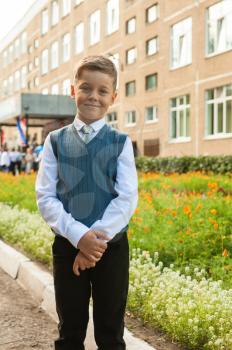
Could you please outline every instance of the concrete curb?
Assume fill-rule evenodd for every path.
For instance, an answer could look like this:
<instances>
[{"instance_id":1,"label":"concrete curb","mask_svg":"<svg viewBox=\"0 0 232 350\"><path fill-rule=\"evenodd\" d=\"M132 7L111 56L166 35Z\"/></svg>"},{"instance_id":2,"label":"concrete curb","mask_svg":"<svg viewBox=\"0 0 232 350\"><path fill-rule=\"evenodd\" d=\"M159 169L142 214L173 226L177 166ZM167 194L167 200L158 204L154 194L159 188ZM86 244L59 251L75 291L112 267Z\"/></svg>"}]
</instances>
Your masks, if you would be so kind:
<instances>
[{"instance_id":1,"label":"concrete curb","mask_svg":"<svg viewBox=\"0 0 232 350\"><path fill-rule=\"evenodd\" d=\"M41 269L39 266L7 244L0 240L0 267L13 278L34 297L37 303L50 315L53 320L58 321L58 318L56 312L53 278L51 274ZM144 341L133 336L131 332L126 329L124 338L127 344L127 349L130 350L156 350ZM92 314L92 310L90 307L90 320L87 333L86 342L86 350L92 350L96 349L96 345L94 341L93 333Z\"/></svg>"}]
</instances>

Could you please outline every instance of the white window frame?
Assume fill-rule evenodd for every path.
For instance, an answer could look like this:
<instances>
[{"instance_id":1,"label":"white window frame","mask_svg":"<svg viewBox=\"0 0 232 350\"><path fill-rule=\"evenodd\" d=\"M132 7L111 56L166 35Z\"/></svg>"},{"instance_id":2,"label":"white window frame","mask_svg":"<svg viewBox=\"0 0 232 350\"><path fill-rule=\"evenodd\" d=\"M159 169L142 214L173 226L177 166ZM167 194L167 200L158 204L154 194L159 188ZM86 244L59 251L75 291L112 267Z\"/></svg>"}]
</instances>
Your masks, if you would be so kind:
<instances>
[{"instance_id":1,"label":"white window frame","mask_svg":"<svg viewBox=\"0 0 232 350\"><path fill-rule=\"evenodd\" d=\"M25 64L21 69L21 87L22 89L26 88L27 84L27 67Z\"/></svg>"},{"instance_id":2,"label":"white window frame","mask_svg":"<svg viewBox=\"0 0 232 350\"><path fill-rule=\"evenodd\" d=\"M114 64L116 68L117 72L117 79L116 88L117 90L119 86L120 72L120 62L119 53L113 53L115 54L111 54L110 53L109 58Z\"/></svg>"},{"instance_id":3,"label":"white window frame","mask_svg":"<svg viewBox=\"0 0 232 350\"><path fill-rule=\"evenodd\" d=\"M89 15L89 43L91 46L98 43L100 40L100 10L96 10L96 11Z\"/></svg>"},{"instance_id":4,"label":"white window frame","mask_svg":"<svg viewBox=\"0 0 232 350\"><path fill-rule=\"evenodd\" d=\"M59 93L59 85L60 84L56 83L52 85L51 88L51 94L54 95L58 95Z\"/></svg>"},{"instance_id":5,"label":"white window frame","mask_svg":"<svg viewBox=\"0 0 232 350\"><path fill-rule=\"evenodd\" d=\"M226 96L226 90L229 86L232 92L232 84L228 84L226 85L210 89L208 89L205 93L205 117L206 115L205 122L205 139L212 139L223 138L232 137L232 132L226 132L226 129L227 113L226 105L227 101L232 101L232 93L230 96ZM209 122L208 107L209 105L213 105L214 110L213 121L213 133L209 134L208 130L209 126ZM222 103L223 111L222 120L223 128L222 132L218 132L218 105ZM214 90L214 96L216 96L212 99L207 99L207 95L210 90ZM217 96L219 89L222 93L221 96ZM232 124L232 119L231 122Z\"/></svg>"},{"instance_id":6,"label":"white window frame","mask_svg":"<svg viewBox=\"0 0 232 350\"><path fill-rule=\"evenodd\" d=\"M14 59L14 46L12 43L9 48L9 63L12 63Z\"/></svg>"},{"instance_id":7,"label":"white window frame","mask_svg":"<svg viewBox=\"0 0 232 350\"><path fill-rule=\"evenodd\" d=\"M70 60L71 48L71 40L70 33L67 33L63 35L62 40L62 63L68 62Z\"/></svg>"},{"instance_id":8,"label":"white window frame","mask_svg":"<svg viewBox=\"0 0 232 350\"><path fill-rule=\"evenodd\" d=\"M136 18L135 16L131 18L126 21L126 34L128 35L133 33L136 32Z\"/></svg>"},{"instance_id":9,"label":"white window frame","mask_svg":"<svg viewBox=\"0 0 232 350\"><path fill-rule=\"evenodd\" d=\"M20 40L21 39L17 38L14 43L14 47L15 59L19 58L20 54Z\"/></svg>"},{"instance_id":10,"label":"white window frame","mask_svg":"<svg viewBox=\"0 0 232 350\"><path fill-rule=\"evenodd\" d=\"M74 0L74 6L77 6L81 4L84 0Z\"/></svg>"},{"instance_id":11,"label":"white window frame","mask_svg":"<svg viewBox=\"0 0 232 350\"><path fill-rule=\"evenodd\" d=\"M41 90L41 94L44 95L48 95L49 91L48 88L44 88Z\"/></svg>"},{"instance_id":12,"label":"white window frame","mask_svg":"<svg viewBox=\"0 0 232 350\"><path fill-rule=\"evenodd\" d=\"M53 0L51 4L51 26L55 26L59 21L59 5L58 0Z\"/></svg>"},{"instance_id":13,"label":"white window frame","mask_svg":"<svg viewBox=\"0 0 232 350\"><path fill-rule=\"evenodd\" d=\"M71 0L62 0L62 17L68 16L67 15L70 13L71 9Z\"/></svg>"},{"instance_id":14,"label":"white window frame","mask_svg":"<svg viewBox=\"0 0 232 350\"><path fill-rule=\"evenodd\" d=\"M110 112L106 114L106 118L105 119L107 124L116 129L118 128L118 121L117 112L115 111L111 111L113 112Z\"/></svg>"},{"instance_id":15,"label":"white window frame","mask_svg":"<svg viewBox=\"0 0 232 350\"><path fill-rule=\"evenodd\" d=\"M223 0L212 5L207 8L206 13L206 36L205 53L206 57L214 56L215 55L228 51L232 49L232 34L231 30L232 20L232 4L231 0ZM210 46L210 35L213 35L214 46L215 44L214 50L211 51ZM210 17L210 13L215 9L215 17Z\"/></svg>"},{"instance_id":16,"label":"white window frame","mask_svg":"<svg viewBox=\"0 0 232 350\"><path fill-rule=\"evenodd\" d=\"M107 1L106 10L107 14L106 18L107 18L106 22L107 26L107 30L106 31L108 35L109 35L115 32L119 29L119 0L109 0Z\"/></svg>"},{"instance_id":17,"label":"white window frame","mask_svg":"<svg viewBox=\"0 0 232 350\"><path fill-rule=\"evenodd\" d=\"M18 69L14 74L14 91L19 91L20 89L20 72Z\"/></svg>"},{"instance_id":18,"label":"white window frame","mask_svg":"<svg viewBox=\"0 0 232 350\"><path fill-rule=\"evenodd\" d=\"M44 75L48 73L48 69L49 69L48 65L49 61L48 56L48 49L44 49L42 52L41 57L41 75Z\"/></svg>"},{"instance_id":19,"label":"white window frame","mask_svg":"<svg viewBox=\"0 0 232 350\"><path fill-rule=\"evenodd\" d=\"M148 124L154 123L158 121L158 109L156 105L151 105L153 106L149 106L145 107L145 112L144 116L145 120L145 123ZM148 109L151 109L152 107L152 119L148 119Z\"/></svg>"},{"instance_id":20,"label":"white window frame","mask_svg":"<svg viewBox=\"0 0 232 350\"><path fill-rule=\"evenodd\" d=\"M157 36L152 38L151 38L146 41L146 54L147 56L151 56L157 53L158 51L158 38Z\"/></svg>"},{"instance_id":21,"label":"white window frame","mask_svg":"<svg viewBox=\"0 0 232 350\"><path fill-rule=\"evenodd\" d=\"M146 9L146 23L151 23L157 20L158 18L158 14L159 16L158 12L159 8L158 9L158 4L157 3L150 6Z\"/></svg>"},{"instance_id":22,"label":"white window frame","mask_svg":"<svg viewBox=\"0 0 232 350\"><path fill-rule=\"evenodd\" d=\"M188 17L172 25L171 30L171 59L170 63L171 69L176 69L188 65L192 63L192 17Z\"/></svg>"},{"instance_id":23,"label":"white window frame","mask_svg":"<svg viewBox=\"0 0 232 350\"><path fill-rule=\"evenodd\" d=\"M191 127L190 105L191 106L190 100L190 96L188 93L187 95L183 95L176 97L171 98L170 103L170 126L169 141L170 143L181 142L189 142L191 139L190 135L191 133L190 129ZM173 137L173 133L172 116L172 112L176 112L176 137ZM180 137L180 115L182 111L183 113L183 123L184 135ZM189 135L187 135L187 110L189 110ZM174 108L172 105L172 100L176 99L176 105ZM184 103L180 105L180 99L184 98ZM187 105L187 98L189 98L189 102Z\"/></svg>"},{"instance_id":24,"label":"white window frame","mask_svg":"<svg viewBox=\"0 0 232 350\"><path fill-rule=\"evenodd\" d=\"M44 9L41 14L41 35L45 35L48 31L49 24L48 15L48 9Z\"/></svg>"},{"instance_id":25,"label":"white window frame","mask_svg":"<svg viewBox=\"0 0 232 350\"><path fill-rule=\"evenodd\" d=\"M135 47L133 47L129 49L126 52L126 64L129 65L135 63L137 58L137 48Z\"/></svg>"},{"instance_id":26,"label":"white window frame","mask_svg":"<svg viewBox=\"0 0 232 350\"><path fill-rule=\"evenodd\" d=\"M84 24L85 23L81 22L75 27L75 36L74 34L75 42L75 54L78 54L84 51Z\"/></svg>"},{"instance_id":27,"label":"white window frame","mask_svg":"<svg viewBox=\"0 0 232 350\"><path fill-rule=\"evenodd\" d=\"M136 111L134 110L129 110L131 111L126 111L125 114L125 126L127 127L131 127L136 125ZM135 119L135 121L132 120Z\"/></svg>"},{"instance_id":28,"label":"white window frame","mask_svg":"<svg viewBox=\"0 0 232 350\"><path fill-rule=\"evenodd\" d=\"M70 87L71 83L70 79L65 79L62 83L62 94L64 95L68 95L69 97L70 93Z\"/></svg>"},{"instance_id":29,"label":"white window frame","mask_svg":"<svg viewBox=\"0 0 232 350\"><path fill-rule=\"evenodd\" d=\"M51 70L56 69L59 65L59 45L58 41L56 41L52 43L51 48L50 59L51 57Z\"/></svg>"},{"instance_id":30,"label":"white window frame","mask_svg":"<svg viewBox=\"0 0 232 350\"><path fill-rule=\"evenodd\" d=\"M24 31L21 35L21 53L23 54L27 52L27 32Z\"/></svg>"},{"instance_id":31,"label":"white window frame","mask_svg":"<svg viewBox=\"0 0 232 350\"><path fill-rule=\"evenodd\" d=\"M8 90L8 80L6 79L4 80L3 81L2 86L3 92L2 90L2 95L3 97L8 95L9 91Z\"/></svg>"},{"instance_id":32,"label":"white window frame","mask_svg":"<svg viewBox=\"0 0 232 350\"><path fill-rule=\"evenodd\" d=\"M130 80L132 81L127 81L125 84L125 95L126 97L130 97L135 96L136 92L136 80ZM127 94L128 90L127 92L127 87L131 84L132 87L133 85L133 93L131 94Z\"/></svg>"}]
</instances>

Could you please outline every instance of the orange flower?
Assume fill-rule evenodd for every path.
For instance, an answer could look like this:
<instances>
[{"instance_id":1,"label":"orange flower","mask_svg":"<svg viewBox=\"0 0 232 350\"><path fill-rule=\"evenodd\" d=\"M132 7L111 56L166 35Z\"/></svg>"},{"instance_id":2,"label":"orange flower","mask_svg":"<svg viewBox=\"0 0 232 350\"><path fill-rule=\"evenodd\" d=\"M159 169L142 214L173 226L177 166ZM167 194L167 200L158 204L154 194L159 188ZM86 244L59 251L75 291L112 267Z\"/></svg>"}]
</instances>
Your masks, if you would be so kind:
<instances>
[{"instance_id":1,"label":"orange flower","mask_svg":"<svg viewBox=\"0 0 232 350\"><path fill-rule=\"evenodd\" d=\"M212 189L216 189L218 186L218 184L216 183L208 183L208 188Z\"/></svg>"},{"instance_id":2,"label":"orange flower","mask_svg":"<svg viewBox=\"0 0 232 350\"><path fill-rule=\"evenodd\" d=\"M218 223L214 223L214 229L217 230L218 230L218 225L219 227Z\"/></svg>"},{"instance_id":3,"label":"orange flower","mask_svg":"<svg viewBox=\"0 0 232 350\"><path fill-rule=\"evenodd\" d=\"M187 229L186 231L186 235L190 235L190 229Z\"/></svg>"},{"instance_id":4,"label":"orange flower","mask_svg":"<svg viewBox=\"0 0 232 350\"><path fill-rule=\"evenodd\" d=\"M186 214L189 214L191 211L190 206L186 206L183 208L183 212Z\"/></svg>"},{"instance_id":5,"label":"orange flower","mask_svg":"<svg viewBox=\"0 0 232 350\"><path fill-rule=\"evenodd\" d=\"M215 209L211 209L210 212L212 215L216 215L217 214L217 210Z\"/></svg>"},{"instance_id":6,"label":"orange flower","mask_svg":"<svg viewBox=\"0 0 232 350\"><path fill-rule=\"evenodd\" d=\"M229 256L229 253L227 249L224 249L223 254L222 252L222 256L227 257Z\"/></svg>"},{"instance_id":7,"label":"orange flower","mask_svg":"<svg viewBox=\"0 0 232 350\"><path fill-rule=\"evenodd\" d=\"M138 214L140 210L139 208L136 208L134 214Z\"/></svg>"}]
</instances>

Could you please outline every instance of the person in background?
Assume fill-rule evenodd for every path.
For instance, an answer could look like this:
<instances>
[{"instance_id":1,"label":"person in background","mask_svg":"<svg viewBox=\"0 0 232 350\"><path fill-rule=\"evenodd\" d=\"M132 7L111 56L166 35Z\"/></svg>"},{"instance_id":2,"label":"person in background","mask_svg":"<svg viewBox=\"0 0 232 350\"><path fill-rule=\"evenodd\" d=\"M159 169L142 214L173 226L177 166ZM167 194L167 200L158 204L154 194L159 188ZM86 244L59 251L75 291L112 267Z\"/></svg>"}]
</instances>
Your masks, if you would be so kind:
<instances>
[{"instance_id":1,"label":"person in background","mask_svg":"<svg viewBox=\"0 0 232 350\"><path fill-rule=\"evenodd\" d=\"M18 154L18 152L14 149L16 148L11 148L13 149L9 152L10 164L9 171L12 172L12 173L15 177L16 173L16 165Z\"/></svg>"},{"instance_id":2,"label":"person in background","mask_svg":"<svg viewBox=\"0 0 232 350\"><path fill-rule=\"evenodd\" d=\"M8 172L9 170L10 164L10 160L9 153L7 147L8 146L4 146L2 153L1 152L0 166L3 172Z\"/></svg>"},{"instance_id":3,"label":"person in background","mask_svg":"<svg viewBox=\"0 0 232 350\"><path fill-rule=\"evenodd\" d=\"M32 153L32 149L31 148L27 148L25 158L25 164L26 162L25 170L26 174L31 174L31 173L33 169L33 164L34 158Z\"/></svg>"}]
</instances>

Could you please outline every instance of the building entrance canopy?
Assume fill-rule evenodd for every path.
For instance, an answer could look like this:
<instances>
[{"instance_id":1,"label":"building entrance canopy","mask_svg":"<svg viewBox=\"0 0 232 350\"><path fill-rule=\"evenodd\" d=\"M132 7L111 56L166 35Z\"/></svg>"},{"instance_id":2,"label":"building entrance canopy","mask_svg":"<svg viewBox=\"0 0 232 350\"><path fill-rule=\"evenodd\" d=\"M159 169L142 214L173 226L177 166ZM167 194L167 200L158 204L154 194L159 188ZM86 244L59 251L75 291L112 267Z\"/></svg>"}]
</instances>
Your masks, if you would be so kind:
<instances>
[{"instance_id":1,"label":"building entrance canopy","mask_svg":"<svg viewBox=\"0 0 232 350\"><path fill-rule=\"evenodd\" d=\"M49 122L55 119L73 118L76 113L76 109L74 100L70 96L56 95L45 95L39 94L21 93L23 94L16 95L4 101L0 102L0 126L16 126L17 117L26 118L27 122L27 127L42 127Z\"/></svg>"}]
</instances>

